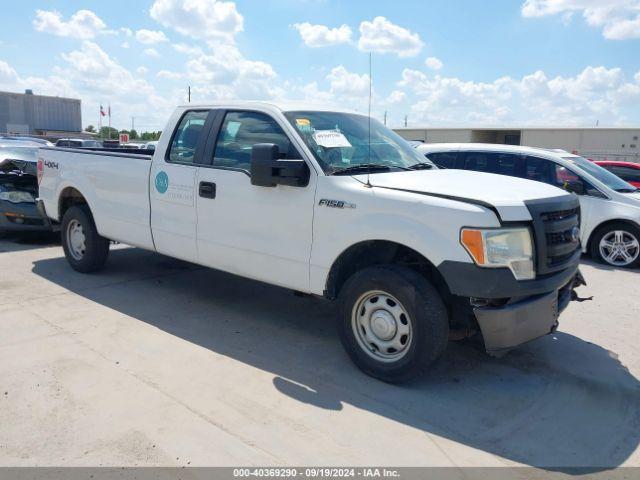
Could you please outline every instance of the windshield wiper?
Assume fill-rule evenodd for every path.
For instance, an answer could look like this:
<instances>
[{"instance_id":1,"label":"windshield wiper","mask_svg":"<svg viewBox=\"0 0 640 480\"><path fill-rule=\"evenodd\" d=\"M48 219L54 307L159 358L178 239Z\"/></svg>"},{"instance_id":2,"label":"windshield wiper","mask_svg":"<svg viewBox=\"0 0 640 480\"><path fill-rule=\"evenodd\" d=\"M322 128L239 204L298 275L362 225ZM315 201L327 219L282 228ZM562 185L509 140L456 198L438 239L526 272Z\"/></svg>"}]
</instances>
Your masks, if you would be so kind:
<instances>
[{"instance_id":1,"label":"windshield wiper","mask_svg":"<svg viewBox=\"0 0 640 480\"><path fill-rule=\"evenodd\" d=\"M330 175L335 175L360 172L367 173L371 173L383 171L384 172L391 170L391 166L376 164L359 164L335 170ZM402 168L401 166L397 168Z\"/></svg>"},{"instance_id":2,"label":"windshield wiper","mask_svg":"<svg viewBox=\"0 0 640 480\"><path fill-rule=\"evenodd\" d=\"M622 189L617 189L614 191L621 193L634 193L639 191L640 189L636 188L635 189L625 188L620 188Z\"/></svg>"},{"instance_id":3,"label":"windshield wiper","mask_svg":"<svg viewBox=\"0 0 640 480\"><path fill-rule=\"evenodd\" d=\"M418 170L431 169L435 166L432 163L428 162L420 162L407 167L411 170Z\"/></svg>"}]
</instances>

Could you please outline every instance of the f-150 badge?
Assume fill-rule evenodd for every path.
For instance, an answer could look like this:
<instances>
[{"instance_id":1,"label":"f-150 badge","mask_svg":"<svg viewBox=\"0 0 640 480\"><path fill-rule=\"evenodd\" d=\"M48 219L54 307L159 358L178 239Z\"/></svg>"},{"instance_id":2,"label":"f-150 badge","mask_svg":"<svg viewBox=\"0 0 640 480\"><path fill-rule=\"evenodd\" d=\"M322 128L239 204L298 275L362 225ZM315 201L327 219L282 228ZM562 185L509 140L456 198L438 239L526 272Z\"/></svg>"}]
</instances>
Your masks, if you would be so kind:
<instances>
[{"instance_id":1,"label":"f-150 badge","mask_svg":"<svg viewBox=\"0 0 640 480\"><path fill-rule=\"evenodd\" d=\"M332 208L338 208L343 209L348 208L353 209L357 208L355 204L346 202L341 200L321 199L319 202L319 206L324 206Z\"/></svg>"}]
</instances>

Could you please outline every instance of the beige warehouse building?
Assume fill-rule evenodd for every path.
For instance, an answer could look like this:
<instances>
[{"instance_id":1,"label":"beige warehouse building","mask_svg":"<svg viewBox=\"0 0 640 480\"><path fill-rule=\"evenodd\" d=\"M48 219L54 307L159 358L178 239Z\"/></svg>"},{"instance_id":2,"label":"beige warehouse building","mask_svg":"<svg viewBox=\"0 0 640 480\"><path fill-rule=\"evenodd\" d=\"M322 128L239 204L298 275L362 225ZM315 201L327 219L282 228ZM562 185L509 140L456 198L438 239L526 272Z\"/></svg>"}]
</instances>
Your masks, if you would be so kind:
<instances>
[{"instance_id":1,"label":"beige warehouse building","mask_svg":"<svg viewBox=\"0 0 640 480\"><path fill-rule=\"evenodd\" d=\"M394 130L405 139L422 141L428 143L491 143L521 145L549 148L557 148L578 153L586 157L599 160L607 159L640 162L640 127L632 128L604 128L598 127L582 128L448 128L398 128Z\"/></svg>"}]
</instances>

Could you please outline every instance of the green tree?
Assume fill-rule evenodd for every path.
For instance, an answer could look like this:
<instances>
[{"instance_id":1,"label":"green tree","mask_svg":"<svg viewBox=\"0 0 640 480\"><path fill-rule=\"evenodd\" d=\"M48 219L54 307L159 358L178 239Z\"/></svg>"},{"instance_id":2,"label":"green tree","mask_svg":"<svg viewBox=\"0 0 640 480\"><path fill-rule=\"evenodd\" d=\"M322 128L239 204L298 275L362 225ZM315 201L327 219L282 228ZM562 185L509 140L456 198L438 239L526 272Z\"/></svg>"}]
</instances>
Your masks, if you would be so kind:
<instances>
[{"instance_id":1,"label":"green tree","mask_svg":"<svg viewBox=\"0 0 640 480\"><path fill-rule=\"evenodd\" d=\"M135 140L139 138L138 132L134 129L133 129L129 131L130 137L131 140Z\"/></svg>"},{"instance_id":2,"label":"green tree","mask_svg":"<svg viewBox=\"0 0 640 480\"><path fill-rule=\"evenodd\" d=\"M117 129L112 127L104 126L100 129L100 137L102 138L106 138L117 139L119 133Z\"/></svg>"},{"instance_id":3,"label":"green tree","mask_svg":"<svg viewBox=\"0 0 640 480\"><path fill-rule=\"evenodd\" d=\"M92 125L88 125L85 130L87 132L91 133L95 133L96 131L94 126Z\"/></svg>"}]
</instances>

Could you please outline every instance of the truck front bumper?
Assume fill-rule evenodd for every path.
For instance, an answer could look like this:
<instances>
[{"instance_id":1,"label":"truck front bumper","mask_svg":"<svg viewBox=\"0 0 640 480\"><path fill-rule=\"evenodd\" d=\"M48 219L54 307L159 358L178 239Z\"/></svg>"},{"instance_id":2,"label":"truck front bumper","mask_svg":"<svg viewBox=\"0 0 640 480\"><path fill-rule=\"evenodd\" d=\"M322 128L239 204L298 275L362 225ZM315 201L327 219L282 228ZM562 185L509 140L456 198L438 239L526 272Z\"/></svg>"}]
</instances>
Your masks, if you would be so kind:
<instances>
[{"instance_id":1,"label":"truck front bumper","mask_svg":"<svg viewBox=\"0 0 640 480\"><path fill-rule=\"evenodd\" d=\"M553 332L557 328L559 314L565 309L571 300L577 297L572 289L586 283L578 269L579 254L567 268L559 272L528 281L516 281L509 269L489 269L477 267L473 264L458 262L445 262L438 268L453 295L466 298L482 334L487 352L493 355L499 356L519 345Z\"/></svg>"},{"instance_id":2,"label":"truck front bumper","mask_svg":"<svg viewBox=\"0 0 640 480\"><path fill-rule=\"evenodd\" d=\"M519 345L553 332L557 328L559 314L566 308L573 297L573 288L584 283L580 271L568 283L559 289L546 294L538 295L496 307L490 306L472 308L483 336L486 351L490 354L498 356Z\"/></svg>"},{"instance_id":3,"label":"truck front bumper","mask_svg":"<svg viewBox=\"0 0 640 480\"><path fill-rule=\"evenodd\" d=\"M52 230L52 225L48 218L42 216L36 203L16 203L0 200L0 231L9 232L46 232Z\"/></svg>"}]
</instances>

